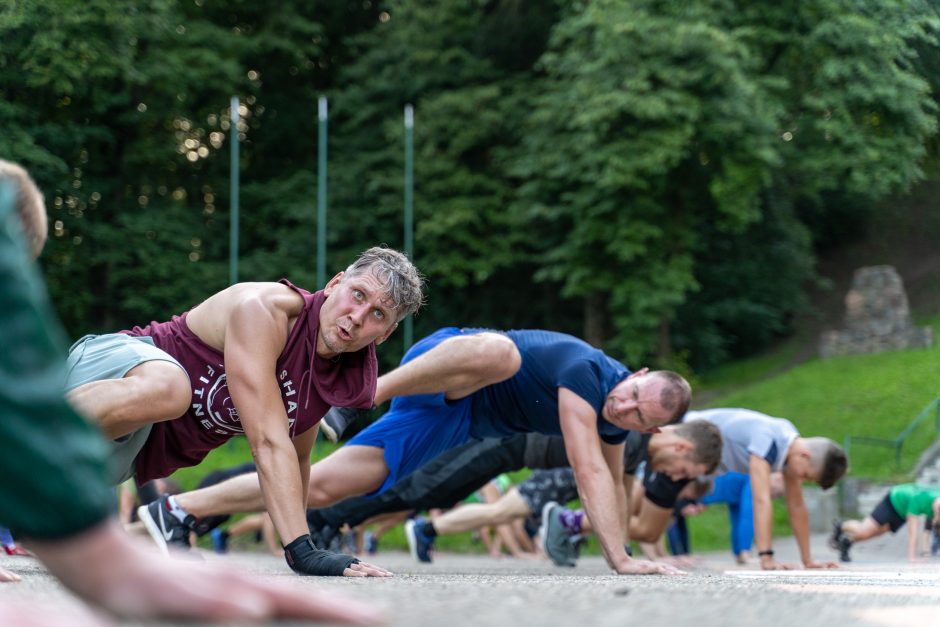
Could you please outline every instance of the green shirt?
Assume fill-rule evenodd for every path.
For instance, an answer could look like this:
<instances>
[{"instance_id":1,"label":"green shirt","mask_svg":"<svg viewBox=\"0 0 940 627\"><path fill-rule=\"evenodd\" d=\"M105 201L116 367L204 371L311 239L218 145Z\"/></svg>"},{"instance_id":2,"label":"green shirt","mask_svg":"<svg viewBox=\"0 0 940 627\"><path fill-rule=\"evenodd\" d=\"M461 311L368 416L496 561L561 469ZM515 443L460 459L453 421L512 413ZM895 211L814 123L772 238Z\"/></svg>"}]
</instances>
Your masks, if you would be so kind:
<instances>
[{"instance_id":1,"label":"green shirt","mask_svg":"<svg viewBox=\"0 0 940 627\"><path fill-rule=\"evenodd\" d=\"M45 289L35 264L30 260L22 240L19 219L12 208L11 185L0 183L0 346L0 442L0 523L19 535L41 539L65 538L100 524L111 512L114 497L106 482L107 447L100 433L73 410L64 399L65 366L64 336L51 309Z\"/></svg>"},{"instance_id":2,"label":"green shirt","mask_svg":"<svg viewBox=\"0 0 940 627\"><path fill-rule=\"evenodd\" d=\"M899 516L904 517L911 515L932 515L932 505L934 500L940 496L940 487L910 483L894 486L889 493L889 500Z\"/></svg>"}]
</instances>

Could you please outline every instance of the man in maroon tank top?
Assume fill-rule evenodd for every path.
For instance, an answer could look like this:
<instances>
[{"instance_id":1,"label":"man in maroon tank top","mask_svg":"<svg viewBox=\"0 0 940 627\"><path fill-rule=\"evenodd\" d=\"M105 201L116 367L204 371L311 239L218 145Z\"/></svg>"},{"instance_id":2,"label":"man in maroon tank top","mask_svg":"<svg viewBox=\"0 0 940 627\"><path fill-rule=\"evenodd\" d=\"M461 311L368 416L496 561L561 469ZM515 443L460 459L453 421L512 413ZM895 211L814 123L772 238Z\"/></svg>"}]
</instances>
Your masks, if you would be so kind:
<instances>
[{"instance_id":1,"label":"man in maroon tank top","mask_svg":"<svg viewBox=\"0 0 940 627\"><path fill-rule=\"evenodd\" d=\"M238 433L247 436L258 471L265 505L283 541L289 565L302 574L361 576L389 574L384 570L348 557L317 551L310 540L305 515L310 453L321 417L333 406L372 408L377 376L375 346L389 337L402 318L416 311L423 302L423 278L403 254L384 248L371 248L346 270L333 277L322 291L311 294L284 280L276 283L239 283L219 292L187 312L170 320L104 336L87 336L71 347L69 359L69 401L98 424L113 443L118 469L115 481L135 475L140 482L168 475L178 468L198 464L207 453ZM163 548L184 542L186 515L171 499L163 499L140 511L150 533Z\"/></svg>"}]
</instances>

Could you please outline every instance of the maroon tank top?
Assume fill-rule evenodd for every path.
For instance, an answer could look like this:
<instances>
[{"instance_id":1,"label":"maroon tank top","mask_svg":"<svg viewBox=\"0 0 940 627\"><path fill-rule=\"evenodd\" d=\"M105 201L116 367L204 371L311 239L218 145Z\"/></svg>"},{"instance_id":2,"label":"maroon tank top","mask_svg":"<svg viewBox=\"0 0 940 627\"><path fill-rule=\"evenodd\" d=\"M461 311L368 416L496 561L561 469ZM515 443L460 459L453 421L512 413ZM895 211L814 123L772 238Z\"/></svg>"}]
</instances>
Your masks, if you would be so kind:
<instances>
[{"instance_id":1,"label":"maroon tank top","mask_svg":"<svg viewBox=\"0 0 940 627\"><path fill-rule=\"evenodd\" d=\"M185 313L166 322L153 322L144 328L138 327L121 332L134 336L150 336L156 345L179 361L189 375L193 393L190 409L178 419L156 423L135 463L138 480L142 482L167 476L178 468L196 465L212 450L234 436L244 433L237 411L228 393L223 355L203 342L189 330ZM343 353L334 361L315 354L321 307L326 298L322 291L312 294L283 279L279 281L303 296L304 304L278 359L276 375L287 414L291 439L304 433L318 422L331 406L371 408L376 390L377 366L374 343L354 353Z\"/></svg>"}]
</instances>

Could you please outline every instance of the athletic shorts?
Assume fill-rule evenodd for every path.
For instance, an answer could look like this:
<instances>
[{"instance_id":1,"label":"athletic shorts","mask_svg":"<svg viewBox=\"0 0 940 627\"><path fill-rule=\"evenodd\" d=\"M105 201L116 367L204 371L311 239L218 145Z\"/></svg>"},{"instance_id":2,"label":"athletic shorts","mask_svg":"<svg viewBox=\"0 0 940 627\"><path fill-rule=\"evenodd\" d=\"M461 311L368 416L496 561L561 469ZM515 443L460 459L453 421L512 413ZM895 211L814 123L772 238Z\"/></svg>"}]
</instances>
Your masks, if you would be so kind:
<instances>
[{"instance_id":1,"label":"athletic shorts","mask_svg":"<svg viewBox=\"0 0 940 627\"><path fill-rule=\"evenodd\" d=\"M553 501L563 505L579 497L573 469L568 467L534 471L531 476L516 487L520 495L529 507L532 514L540 518L543 506L547 503Z\"/></svg>"},{"instance_id":2,"label":"athletic shorts","mask_svg":"<svg viewBox=\"0 0 940 627\"><path fill-rule=\"evenodd\" d=\"M370 446L382 448L389 475L383 483L373 494L382 493L399 480L409 475L442 453L471 440L470 427L472 415L472 395L452 401L445 399L444 393L397 397L392 400L390 410L378 420L347 442L346 446ZM448 338L462 335L465 331L455 327L447 327L439 330L414 344L402 359L403 364L430 350Z\"/></svg>"},{"instance_id":3,"label":"athletic shorts","mask_svg":"<svg viewBox=\"0 0 940 627\"><path fill-rule=\"evenodd\" d=\"M167 361L175 364L185 371L177 360L154 345L152 338L145 336L131 336L119 333L100 335L86 335L74 343L69 350L67 365L66 391L70 391L82 385L95 381L121 379L134 367L148 361ZM134 476L134 461L147 440L151 430L151 424L111 441L111 481L115 486Z\"/></svg>"},{"instance_id":4,"label":"athletic shorts","mask_svg":"<svg viewBox=\"0 0 940 627\"><path fill-rule=\"evenodd\" d=\"M889 525L892 533L896 532L899 529L905 524L906 519L900 516L891 503L889 495L886 494L885 496L874 509L870 515L879 525Z\"/></svg>"}]
</instances>

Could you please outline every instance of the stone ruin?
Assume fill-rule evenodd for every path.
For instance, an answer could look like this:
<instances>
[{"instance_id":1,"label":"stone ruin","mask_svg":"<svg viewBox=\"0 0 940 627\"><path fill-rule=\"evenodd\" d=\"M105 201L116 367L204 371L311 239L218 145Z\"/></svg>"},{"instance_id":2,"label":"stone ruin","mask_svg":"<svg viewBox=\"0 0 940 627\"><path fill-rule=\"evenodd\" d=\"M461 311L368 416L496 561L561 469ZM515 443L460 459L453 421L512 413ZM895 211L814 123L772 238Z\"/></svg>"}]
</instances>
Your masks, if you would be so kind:
<instances>
[{"instance_id":1,"label":"stone ruin","mask_svg":"<svg viewBox=\"0 0 940 627\"><path fill-rule=\"evenodd\" d=\"M912 324L907 298L901 278L892 266L862 267L855 271L851 288L845 298L846 308L845 329L837 331L825 331L820 338L819 351L822 359L842 355L873 353L908 348L924 348L932 345L932 331L931 327L915 328Z\"/></svg>"}]
</instances>

